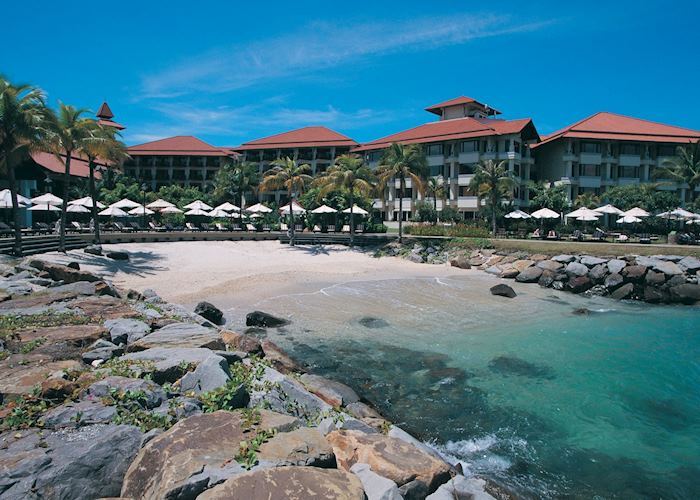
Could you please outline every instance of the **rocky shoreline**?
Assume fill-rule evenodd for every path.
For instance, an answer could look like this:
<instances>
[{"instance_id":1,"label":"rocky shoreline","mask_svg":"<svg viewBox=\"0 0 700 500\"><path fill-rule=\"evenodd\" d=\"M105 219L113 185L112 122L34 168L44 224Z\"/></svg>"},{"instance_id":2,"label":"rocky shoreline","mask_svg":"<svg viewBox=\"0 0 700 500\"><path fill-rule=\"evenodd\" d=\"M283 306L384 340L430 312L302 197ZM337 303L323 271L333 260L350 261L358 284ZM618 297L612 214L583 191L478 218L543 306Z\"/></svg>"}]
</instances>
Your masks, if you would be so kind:
<instances>
[{"instance_id":1,"label":"rocky shoreline","mask_svg":"<svg viewBox=\"0 0 700 500\"><path fill-rule=\"evenodd\" d=\"M441 249L438 243L414 243L406 248L393 242L382 249L381 254L400 256L417 263L442 264L449 262L452 267L463 269L477 269L501 278L514 280L521 283L535 283L543 287L587 295L606 296L618 300L637 300L652 303L696 304L700 299L700 259L692 256L666 255L641 256L637 255L605 256L561 254L557 255L533 254L520 251L514 252L494 251L487 249Z\"/></svg>"},{"instance_id":2,"label":"rocky shoreline","mask_svg":"<svg viewBox=\"0 0 700 500\"><path fill-rule=\"evenodd\" d=\"M81 270L77 262L65 266L28 258L21 262L0 264L0 391L0 495L4 498L98 498L102 497L192 499L283 497L287 498L398 499L504 498L504 492L480 479L468 478L436 452L384 418L344 384L309 373L272 342L224 328L220 311L213 304L201 303L195 313L162 300L154 291L119 290L99 276ZM246 318L252 328L275 328L286 321L255 311Z\"/></svg>"}]
</instances>

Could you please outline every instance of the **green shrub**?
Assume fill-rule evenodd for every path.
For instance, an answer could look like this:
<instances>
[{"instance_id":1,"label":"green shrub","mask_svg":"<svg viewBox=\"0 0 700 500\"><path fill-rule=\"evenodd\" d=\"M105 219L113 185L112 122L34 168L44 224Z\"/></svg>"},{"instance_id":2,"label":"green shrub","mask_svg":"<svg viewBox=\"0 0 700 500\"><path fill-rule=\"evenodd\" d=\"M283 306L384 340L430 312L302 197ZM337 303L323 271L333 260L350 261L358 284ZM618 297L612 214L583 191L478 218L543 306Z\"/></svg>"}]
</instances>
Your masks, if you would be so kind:
<instances>
[{"instance_id":1,"label":"green shrub","mask_svg":"<svg viewBox=\"0 0 700 500\"><path fill-rule=\"evenodd\" d=\"M417 225L406 226L406 233L418 236L440 236L459 237L482 238L488 238L489 234L487 229L473 225L459 224L449 226L439 225Z\"/></svg>"}]
</instances>

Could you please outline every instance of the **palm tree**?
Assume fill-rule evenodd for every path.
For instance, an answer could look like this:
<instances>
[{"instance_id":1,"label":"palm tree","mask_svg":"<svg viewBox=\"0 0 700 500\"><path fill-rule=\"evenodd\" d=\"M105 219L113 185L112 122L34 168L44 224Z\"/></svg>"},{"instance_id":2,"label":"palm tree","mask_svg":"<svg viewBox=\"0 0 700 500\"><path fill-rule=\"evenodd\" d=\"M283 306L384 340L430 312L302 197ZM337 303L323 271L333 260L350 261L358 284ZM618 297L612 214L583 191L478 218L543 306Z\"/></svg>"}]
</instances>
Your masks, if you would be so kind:
<instances>
[{"instance_id":1,"label":"palm tree","mask_svg":"<svg viewBox=\"0 0 700 500\"><path fill-rule=\"evenodd\" d=\"M303 164L297 165L296 161L288 157L276 159L270 164L274 167L266 173L260 185L260 191L270 191L286 189L288 193L291 219L290 238L290 246L294 246L294 240L295 224L293 208L294 197L297 191L301 195L313 178L309 174L312 168L307 164Z\"/></svg>"},{"instance_id":2,"label":"palm tree","mask_svg":"<svg viewBox=\"0 0 700 500\"><path fill-rule=\"evenodd\" d=\"M497 210L502 201L511 197L514 185L514 181L507 168L507 161L502 161L497 163L492 160L482 160L476 167L474 175L469 186L472 191L476 192L479 199L483 198L487 198L491 212L491 223L492 235L495 236L496 232L496 226Z\"/></svg>"},{"instance_id":3,"label":"palm tree","mask_svg":"<svg viewBox=\"0 0 700 500\"><path fill-rule=\"evenodd\" d=\"M425 181L428 171L427 160L422 147L418 144L405 145L400 143L392 143L383 155L376 173L378 181L377 186L378 191L383 191L389 181L393 179L398 179L400 184L399 213L399 242L402 242L402 215L403 199L405 192L407 179L411 179L414 186L422 195L424 191Z\"/></svg>"},{"instance_id":4,"label":"palm tree","mask_svg":"<svg viewBox=\"0 0 700 500\"><path fill-rule=\"evenodd\" d=\"M319 199L324 197L334 190L339 190L347 192L349 197L350 213L350 246L352 247L354 243L354 235L355 231L353 210L356 196L367 196L373 191L374 185L374 177L371 171L365 164L362 158L358 155L350 154L346 154L338 157L333 165L321 176L314 181L315 185L321 188L318 195Z\"/></svg>"},{"instance_id":5,"label":"palm tree","mask_svg":"<svg viewBox=\"0 0 700 500\"><path fill-rule=\"evenodd\" d=\"M439 197L444 200L446 192L446 188L445 183L443 177L430 177L426 184L426 194L433 197L434 210L437 218L437 198ZM443 203L443 207L445 206Z\"/></svg>"},{"instance_id":6,"label":"palm tree","mask_svg":"<svg viewBox=\"0 0 700 500\"><path fill-rule=\"evenodd\" d=\"M44 126L49 112L44 103L44 94L40 89L26 85L13 85L6 79L0 75L0 170L6 173L12 202L11 215L14 227L14 254L20 256L22 252L22 243L15 169L23 160L27 159L32 151L39 149L44 140L45 134Z\"/></svg>"},{"instance_id":7,"label":"palm tree","mask_svg":"<svg viewBox=\"0 0 700 500\"><path fill-rule=\"evenodd\" d=\"M73 154L79 151L82 143L89 136L94 120L80 117L89 110L76 108L60 102L58 112L49 123L49 134L48 142L50 151L65 165L62 209L61 214L59 247L59 251L65 252L65 232L67 207L70 184L70 167Z\"/></svg>"},{"instance_id":8,"label":"palm tree","mask_svg":"<svg viewBox=\"0 0 700 500\"><path fill-rule=\"evenodd\" d=\"M245 193L251 191L255 192L260 183L259 168L257 163L245 161L239 164L233 164L229 163L224 165L223 169L226 173L226 177L225 181L219 183L215 182L214 198L222 198L227 195L237 196L238 200L238 204L242 210L244 202L243 202Z\"/></svg>"},{"instance_id":9,"label":"palm tree","mask_svg":"<svg viewBox=\"0 0 700 500\"><path fill-rule=\"evenodd\" d=\"M128 158L125 144L118 139L119 134L117 130L112 127L101 126L95 120L91 120L85 123L89 134L81 139L77 144L77 151L82 154L87 158L89 170L89 195L92 200L91 214L94 224L94 242L100 245L100 233L98 217L97 196L95 184L95 171L98 159L106 163L115 164L119 163Z\"/></svg>"},{"instance_id":10,"label":"palm tree","mask_svg":"<svg viewBox=\"0 0 700 500\"><path fill-rule=\"evenodd\" d=\"M596 206L600 204L600 197L591 192L583 192L577 196L574 202L575 207L579 208L582 207L592 207Z\"/></svg>"},{"instance_id":11,"label":"palm tree","mask_svg":"<svg viewBox=\"0 0 700 500\"><path fill-rule=\"evenodd\" d=\"M695 201L697 194L695 190L700 183L700 140L686 147L682 146L677 147L675 158L664 161L661 169L657 172L656 177L665 175L682 184L687 184L690 192L690 203Z\"/></svg>"}]
</instances>

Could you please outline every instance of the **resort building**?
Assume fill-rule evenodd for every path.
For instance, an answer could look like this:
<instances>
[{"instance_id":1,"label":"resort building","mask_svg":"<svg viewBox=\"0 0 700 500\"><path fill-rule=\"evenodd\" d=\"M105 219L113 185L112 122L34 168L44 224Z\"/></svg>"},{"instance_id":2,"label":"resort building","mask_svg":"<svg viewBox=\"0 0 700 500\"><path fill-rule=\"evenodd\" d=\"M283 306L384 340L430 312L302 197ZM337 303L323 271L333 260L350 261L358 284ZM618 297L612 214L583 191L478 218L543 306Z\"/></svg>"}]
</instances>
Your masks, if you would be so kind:
<instances>
[{"instance_id":1,"label":"resort building","mask_svg":"<svg viewBox=\"0 0 700 500\"><path fill-rule=\"evenodd\" d=\"M277 159L288 157L294 160L299 164L309 164L313 175L322 173L332 164L338 156L349 153L351 149L360 146L357 142L346 136L323 126L309 126L247 142L233 149L242 155L242 160L258 164L261 175L271 168L271 162ZM273 201L284 203L287 197L287 193L283 191L260 194L260 201Z\"/></svg>"},{"instance_id":2,"label":"resort building","mask_svg":"<svg viewBox=\"0 0 700 500\"><path fill-rule=\"evenodd\" d=\"M193 136L177 136L128 147L128 152L131 158L124 163L124 174L148 185L152 190L156 190L163 186L176 184L186 187L196 187L205 191L210 189L217 171L224 164L235 160L238 155L230 149L213 146Z\"/></svg>"},{"instance_id":3,"label":"resort building","mask_svg":"<svg viewBox=\"0 0 700 500\"><path fill-rule=\"evenodd\" d=\"M516 182L514 191L515 207L528 207L528 185L534 161L531 155L529 145L539 141L539 136L531 119L505 120L496 117L501 112L468 97L463 96L428 107L426 111L439 116L439 121L428 123L369 142L353 150L364 155L370 167L376 167L385 149L392 143L423 144L430 169L430 176L442 178L448 188L445 200L437 199L438 210L442 210L444 204L460 211L465 218L474 216L480 207L477 197L469 188L477 163L483 160L505 161ZM408 220L415 210L417 201L422 200L433 203L432 198L425 198L407 181L406 190L402 204L402 213L399 214L399 180L387 188L384 199L375 200L375 208L382 212L384 220Z\"/></svg>"},{"instance_id":4,"label":"resort building","mask_svg":"<svg viewBox=\"0 0 700 500\"><path fill-rule=\"evenodd\" d=\"M659 177L656 172L666 161L676 155L676 147L700 140L700 132L606 112L600 112L543 138L541 142L531 146L536 162L538 179L558 182L567 186L569 198L574 201L578 195L589 192L598 195L603 194L608 187L649 182L658 182L658 189L678 192L681 200L686 200L688 187Z\"/></svg>"}]
</instances>

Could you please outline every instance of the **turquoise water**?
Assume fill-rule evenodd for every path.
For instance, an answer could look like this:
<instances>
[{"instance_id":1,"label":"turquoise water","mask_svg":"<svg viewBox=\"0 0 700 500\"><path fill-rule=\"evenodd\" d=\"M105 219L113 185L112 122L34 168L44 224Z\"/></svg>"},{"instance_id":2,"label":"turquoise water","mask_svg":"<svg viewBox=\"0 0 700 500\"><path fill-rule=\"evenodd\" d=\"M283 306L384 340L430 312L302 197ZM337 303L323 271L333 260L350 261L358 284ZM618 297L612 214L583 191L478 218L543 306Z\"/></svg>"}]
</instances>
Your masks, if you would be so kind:
<instances>
[{"instance_id":1,"label":"turquoise water","mask_svg":"<svg viewBox=\"0 0 700 500\"><path fill-rule=\"evenodd\" d=\"M653 307L553 293L530 284L520 288L518 298L511 300L489 296L490 278L445 278L360 282L330 286L315 293L278 297L259 306L293 318L292 326L268 335L318 372L349 384L390 419L457 460L470 472L489 477L522 497L538 498L697 498L700 494L700 307ZM576 315L571 312L582 306L592 311L589 315Z\"/></svg>"}]
</instances>

